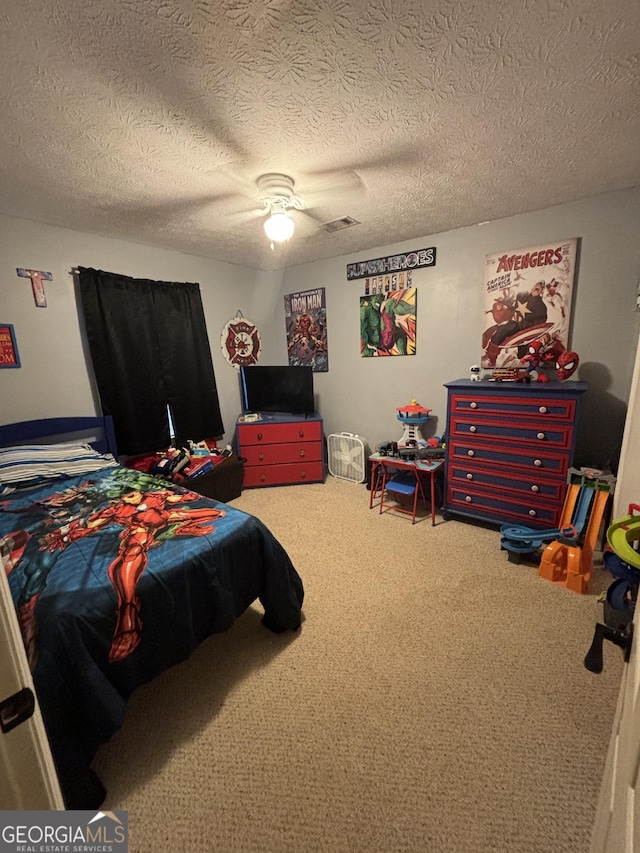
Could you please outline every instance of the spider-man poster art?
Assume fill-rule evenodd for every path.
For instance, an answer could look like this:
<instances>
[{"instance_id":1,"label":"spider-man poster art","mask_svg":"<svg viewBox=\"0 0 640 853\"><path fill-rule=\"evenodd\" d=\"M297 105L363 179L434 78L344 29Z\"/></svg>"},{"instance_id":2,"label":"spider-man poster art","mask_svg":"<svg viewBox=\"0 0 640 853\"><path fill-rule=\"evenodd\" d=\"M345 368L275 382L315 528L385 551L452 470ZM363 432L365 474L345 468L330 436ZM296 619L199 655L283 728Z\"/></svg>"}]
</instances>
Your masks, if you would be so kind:
<instances>
[{"instance_id":1,"label":"spider-man poster art","mask_svg":"<svg viewBox=\"0 0 640 853\"><path fill-rule=\"evenodd\" d=\"M284 297L288 357L290 366L311 366L314 372L328 372L327 328L326 315L325 288L319 288L311 291L289 294Z\"/></svg>"}]
</instances>

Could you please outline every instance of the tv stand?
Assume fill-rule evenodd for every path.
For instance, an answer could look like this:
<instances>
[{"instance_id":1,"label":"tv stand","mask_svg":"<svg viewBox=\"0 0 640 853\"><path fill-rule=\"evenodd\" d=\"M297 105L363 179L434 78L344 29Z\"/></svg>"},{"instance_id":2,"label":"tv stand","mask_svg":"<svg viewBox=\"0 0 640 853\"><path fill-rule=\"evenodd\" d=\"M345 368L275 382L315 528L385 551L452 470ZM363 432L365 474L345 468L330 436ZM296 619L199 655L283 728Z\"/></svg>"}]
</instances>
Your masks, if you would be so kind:
<instances>
[{"instance_id":1,"label":"tv stand","mask_svg":"<svg viewBox=\"0 0 640 853\"><path fill-rule=\"evenodd\" d=\"M236 426L238 456L244 458L244 488L324 482L323 419L317 414L307 415L263 414L263 420L252 422L238 421Z\"/></svg>"}]
</instances>

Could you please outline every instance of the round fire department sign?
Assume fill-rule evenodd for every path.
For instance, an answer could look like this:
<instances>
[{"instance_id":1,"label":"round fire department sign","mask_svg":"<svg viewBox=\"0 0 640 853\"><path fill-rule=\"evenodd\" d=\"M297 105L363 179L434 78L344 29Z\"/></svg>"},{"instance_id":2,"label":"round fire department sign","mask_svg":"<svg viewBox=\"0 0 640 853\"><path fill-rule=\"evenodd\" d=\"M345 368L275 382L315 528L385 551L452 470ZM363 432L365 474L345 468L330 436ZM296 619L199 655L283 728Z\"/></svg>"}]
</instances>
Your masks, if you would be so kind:
<instances>
[{"instance_id":1,"label":"round fire department sign","mask_svg":"<svg viewBox=\"0 0 640 853\"><path fill-rule=\"evenodd\" d=\"M236 317L226 323L221 334L221 347L226 360L237 369L244 365L253 365L259 360L261 348L260 336L255 324L242 316L239 311Z\"/></svg>"}]
</instances>

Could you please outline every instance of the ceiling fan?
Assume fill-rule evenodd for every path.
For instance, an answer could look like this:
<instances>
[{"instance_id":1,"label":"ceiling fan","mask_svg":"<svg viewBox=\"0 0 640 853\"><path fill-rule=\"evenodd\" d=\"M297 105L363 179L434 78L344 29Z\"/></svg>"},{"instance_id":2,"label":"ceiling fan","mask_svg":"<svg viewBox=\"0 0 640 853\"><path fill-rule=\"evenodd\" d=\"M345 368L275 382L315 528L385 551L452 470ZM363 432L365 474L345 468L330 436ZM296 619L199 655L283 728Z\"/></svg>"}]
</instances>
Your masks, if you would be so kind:
<instances>
[{"instance_id":1,"label":"ceiling fan","mask_svg":"<svg viewBox=\"0 0 640 853\"><path fill-rule=\"evenodd\" d=\"M301 197L294 193L294 180L289 176L278 173L267 173L257 177L258 198L264 205L263 213L269 215L264 223L264 230L271 243L272 249L274 243L288 241L295 231L295 224L290 214L290 210L303 210L305 205Z\"/></svg>"},{"instance_id":2,"label":"ceiling fan","mask_svg":"<svg viewBox=\"0 0 640 853\"><path fill-rule=\"evenodd\" d=\"M296 192L297 186L292 176L283 173L271 172L260 175L249 183L240 175L226 168L224 175L241 188L240 195L259 204L251 209L227 214L227 226L260 217L264 218L263 227L273 250L274 244L288 241L298 227L307 236L326 229L326 219L317 217L320 210L312 211L345 196L361 191L363 187L361 178L351 170L329 171L308 175L303 179L300 192Z\"/></svg>"}]
</instances>

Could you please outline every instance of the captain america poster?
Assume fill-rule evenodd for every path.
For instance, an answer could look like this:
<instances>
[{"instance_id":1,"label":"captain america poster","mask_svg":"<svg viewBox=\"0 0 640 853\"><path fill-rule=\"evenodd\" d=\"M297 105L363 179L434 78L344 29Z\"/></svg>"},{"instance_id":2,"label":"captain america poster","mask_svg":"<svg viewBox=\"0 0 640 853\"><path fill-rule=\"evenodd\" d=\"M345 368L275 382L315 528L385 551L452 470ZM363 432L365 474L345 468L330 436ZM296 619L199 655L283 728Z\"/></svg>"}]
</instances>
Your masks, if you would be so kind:
<instances>
[{"instance_id":1,"label":"captain america poster","mask_svg":"<svg viewBox=\"0 0 640 853\"><path fill-rule=\"evenodd\" d=\"M518 367L530 344L537 340L547 353L556 357L569 348L570 322L578 237L565 240L541 244L535 247L497 252L486 256L484 272L484 311L481 366L486 369Z\"/></svg>"}]
</instances>

